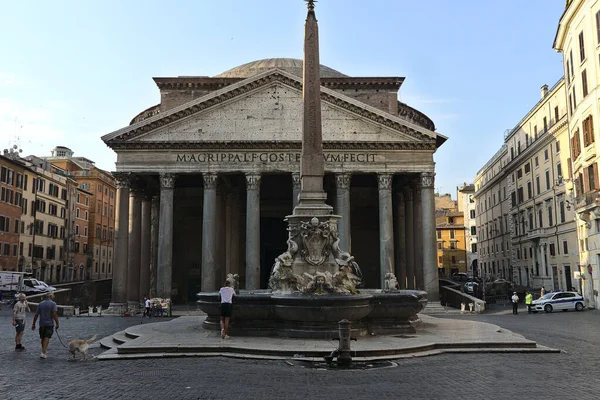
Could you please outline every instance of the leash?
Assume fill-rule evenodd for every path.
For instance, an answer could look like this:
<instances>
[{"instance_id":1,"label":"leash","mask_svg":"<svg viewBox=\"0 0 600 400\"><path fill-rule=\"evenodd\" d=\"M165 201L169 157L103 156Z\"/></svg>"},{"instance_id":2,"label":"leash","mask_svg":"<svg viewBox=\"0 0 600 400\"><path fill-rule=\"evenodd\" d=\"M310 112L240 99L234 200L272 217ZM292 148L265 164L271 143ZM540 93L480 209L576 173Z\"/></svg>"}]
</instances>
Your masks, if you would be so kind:
<instances>
[{"instance_id":1,"label":"leash","mask_svg":"<svg viewBox=\"0 0 600 400\"><path fill-rule=\"evenodd\" d=\"M58 328L56 328L55 331L58 338L61 344L65 349L69 349L67 347L62 341L58 332Z\"/></svg>"}]
</instances>

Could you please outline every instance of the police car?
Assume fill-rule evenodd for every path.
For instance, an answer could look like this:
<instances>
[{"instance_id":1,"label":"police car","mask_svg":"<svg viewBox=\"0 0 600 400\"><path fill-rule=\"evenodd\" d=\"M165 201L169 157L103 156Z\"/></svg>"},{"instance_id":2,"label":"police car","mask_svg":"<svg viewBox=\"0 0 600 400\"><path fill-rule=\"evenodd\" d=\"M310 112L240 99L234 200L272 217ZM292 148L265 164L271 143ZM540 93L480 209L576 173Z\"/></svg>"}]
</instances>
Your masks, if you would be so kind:
<instances>
[{"instance_id":1,"label":"police car","mask_svg":"<svg viewBox=\"0 0 600 400\"><path fill-rule=\"evenodd\" d=\"M540 298L532 302L533 309L536 311L544 311L549 313L555 310L571 310L582 311L584 307L584 298L575 292L559 291L561 292L555 292L547 293Z\"/></svg>"}]
</instances>

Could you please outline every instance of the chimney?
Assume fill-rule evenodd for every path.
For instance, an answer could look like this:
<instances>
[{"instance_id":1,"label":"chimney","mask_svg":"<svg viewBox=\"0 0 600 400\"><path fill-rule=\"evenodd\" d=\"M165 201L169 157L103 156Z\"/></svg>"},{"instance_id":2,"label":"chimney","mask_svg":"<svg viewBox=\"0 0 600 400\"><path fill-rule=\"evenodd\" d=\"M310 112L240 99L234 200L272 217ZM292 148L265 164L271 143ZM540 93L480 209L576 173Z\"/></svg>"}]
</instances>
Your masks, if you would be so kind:
<instances>
[{"instance_id":1,"label":"chimney","mask_svg":"<svg viewBox=\"0 0 600 400\"><path fill-rule=\"evenodd\" d=\"M545 84L541 87L541 97L543 100L548 93L548 86L549 85Z\"/></svg>"}]
</instances>

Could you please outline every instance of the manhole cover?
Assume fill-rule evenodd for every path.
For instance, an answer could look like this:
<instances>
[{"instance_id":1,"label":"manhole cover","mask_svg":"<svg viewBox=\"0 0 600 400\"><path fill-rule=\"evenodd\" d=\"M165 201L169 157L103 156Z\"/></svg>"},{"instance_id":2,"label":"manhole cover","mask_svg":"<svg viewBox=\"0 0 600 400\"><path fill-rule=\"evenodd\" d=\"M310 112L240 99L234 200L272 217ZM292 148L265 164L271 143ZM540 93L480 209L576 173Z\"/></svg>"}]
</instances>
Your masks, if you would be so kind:
<instances>
[{"instance_id":1,"label":"manhole cover","mask_svg":"<svg viewBox=\"0 0 600 400\"><path fill-rule=\"evenodd\" d=\"M147 377L161 377L179 374L181 370L175 369L156 369L154 370L140 371L132 373L132 375L136 376Z\"/></svg>"},{"instance_id":2,"label":"manhole cover","mask_svg":"<svg viewBox=\"0 0 600 400\"><path fill-rule=\"evenodd\" d=\"M373 369L397 367L397 363L390 361L355 362L353 362L349 365L339 365L334 361L330 363L323 361L315 361L294 359L285 362L292 366L297 366L305 368L328 370L368 370Z\"/></svg>"}]
</instances>

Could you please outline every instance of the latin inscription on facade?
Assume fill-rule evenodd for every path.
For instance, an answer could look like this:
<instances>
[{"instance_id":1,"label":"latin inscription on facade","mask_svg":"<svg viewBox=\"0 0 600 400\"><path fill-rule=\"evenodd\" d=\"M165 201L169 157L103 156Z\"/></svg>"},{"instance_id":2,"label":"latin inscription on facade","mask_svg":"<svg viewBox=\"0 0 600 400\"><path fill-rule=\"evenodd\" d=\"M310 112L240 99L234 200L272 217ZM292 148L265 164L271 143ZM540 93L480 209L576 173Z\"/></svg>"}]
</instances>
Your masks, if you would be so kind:
<instances>
[{"instance_id":1,"label":"latin inscription on facade","mask_svg":"<svg viewBox=\"0 0 600 400\"><path fill-rule=\"evenodd\" d=\"M275 152L246 152L242 153L226 152L214 152L210 153L184 154L177 154L176 161L182 163L208 163L213 162L248 163L261 162L265 163L286 162L292 163L294 162L299 163L301 159L301 153ZM349 153L329 154L325 153L324 156L326 162L331 163L343 163L347 162L368 163L375 162L375 154L369 153Z\"/></svg>"}]
</instances>

